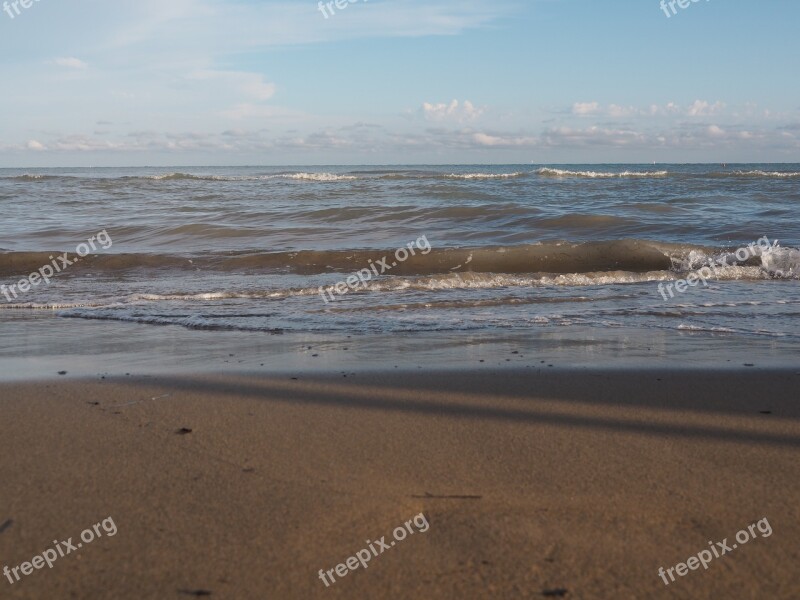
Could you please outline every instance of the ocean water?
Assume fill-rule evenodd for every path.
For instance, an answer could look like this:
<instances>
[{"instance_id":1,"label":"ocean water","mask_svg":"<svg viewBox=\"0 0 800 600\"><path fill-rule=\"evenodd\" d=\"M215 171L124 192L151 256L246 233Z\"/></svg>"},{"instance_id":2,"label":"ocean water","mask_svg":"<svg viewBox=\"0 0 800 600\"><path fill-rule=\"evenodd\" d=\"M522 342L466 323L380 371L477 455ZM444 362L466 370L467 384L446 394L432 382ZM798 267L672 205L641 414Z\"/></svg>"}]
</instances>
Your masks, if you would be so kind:
<instances>
[{"instance_id":1,"label":"ocean water","mask_svg":"<svg viewBox=\"0 0 800 600\"><path fill-rule=\"evenodd\" d=\"M620 359L653 353L662 361L695 348L727 356L733 346L754 349L772 364L796 362L800 345L800 219L800 164L666 165L510 165L268 168L246 167L0 170L0 285L0 326L5 332L0 364L8 372L43 356L87 353L86 339L104 339L93 356L148 354L155 349L204 361L196 344L209 350L249 345L262 356L321 343L339 347L344 340L363 351L363 362L387 342L394 353L403 353L403 343L462 347L517 340L531 353L542 348L576 362L596 360L598 345ZM679 293L674 283L702 265L714 265L713 275ZM62 267L50 280L20 291L19 281L49 265ZM181 332L192 332L192 349L181 348ZM95 235L94 248L78 246ZM65 251L70 265L58 260Z\"/></svg>"}]
</instances>

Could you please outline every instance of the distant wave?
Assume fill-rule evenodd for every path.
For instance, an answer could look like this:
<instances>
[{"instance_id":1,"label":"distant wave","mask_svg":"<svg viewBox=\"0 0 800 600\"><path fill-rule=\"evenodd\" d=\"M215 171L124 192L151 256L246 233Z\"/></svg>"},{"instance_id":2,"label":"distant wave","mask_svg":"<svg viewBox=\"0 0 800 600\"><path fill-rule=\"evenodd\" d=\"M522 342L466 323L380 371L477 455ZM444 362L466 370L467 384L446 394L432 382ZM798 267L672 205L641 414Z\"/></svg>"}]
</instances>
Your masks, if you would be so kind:
<instances>
[{"instance_id":1,"label":"distant wave","mask_svg":"<svg viewBox=\"0 0 800 600\"><path fill-rule=\"evenodd\" d=\"M800 177L800 172L788 171L767 171L755 169L753 170L745 170L715 171L711 172L686 174L685 177L696 178L727 179L745 178L756 179L768 179L777 178L781 179L792 178L796 178Z\"/></svg>"},{"instance_id":2,"label":"distant wave","mask_svg":"<svg viewBox=\"0 0 800 600\"><path fill-rule=\"evenodd\" d=\"M174 173L145 176L133 176L123 177L120 179L129 180L136 180L143 179L148 180L167 181L190 180L215 181L224 181L229 180L229 178L220 176L208 175L202 176L176 172Z\"/></svg>"},{"instance_id":3,"label":"distant wave","mask_svg":"<svg viewBox=\"0 0 800 600\"><path fill-rule=\"evenodd\" d=\"M0 177L0 179L8 180L27 181L54 180L56 179L60 179L63 177L38 174L23 174L23 175L4 177Z\"/></svg>"},{"instance_id":4,"label":"distant wave","mask_svg":"<svg viewBox=\"0 0 800 600\"><path fill-rule=\"evenodd\" d=\"M750 171L734 171L732 174L743 177L754 177L777 178L789 178L800 177L800 172L785 172L775 171L769 172L761 170L752 170Z\"/></svg>"},{"instance_id":5,"label":"distant wave","mask_svg":"<svg viewBox=\"0 0 800 600\"><path fill-rule=\"evenodd\" d=\"M25 173L20 175L0 176L1 181L40 182L53 180L114 182L157 181L173 182L178 181L223 182L296 181L325 183L330 182L395 180L402 181L448 180L462 181L501 180L524 178L533 175L548 178L615 179L639 179L673 177L694 179L699 178L725 179L734 178L792 179L800 177L800 171L785 171L756 169L746 170L708 170L687 172L662 170L642 171L629 170L617 171L570 170L551 167L542 167L532 171L521 171L494 173L480 171L463 173L432 170L357 170L339 173L306 171L287 171L275 173L228 175L176 172L152 174L123 175L112 177L74 174L70 175Z\"/></svg>"},{"instance_id":6,"label":"distant wave","mask_svg":"<svg viewBox=\"0 0 800 600\"><path fill-rule=\"evenodd\" d=\"M793 178L800 177L800 172L751 170L720 171L693 173L672 173L666 170L652 171L628 171L616 172L594 171L575 171L544 167L535 172L542 177L603 179L620 178L660 178L675 175L680 177L699 178L709 177L714 178L729 178L740 177L763 178Z\"/></svg>"},{"instance_id":7,"label":"distant wave","mask_svg":"<svg viewBox=\"0 0 800 600\"><path fill-rule=\"evenodd\" d=\"M125 177L121 179L141 179L163 181L195 180L200 181L228 181L233 182L250 181L286 180L320 182L331 182L365 180L416 180L435 179L478 180L505 179L523 177L529 174L525 172L501 173L463 173L409 172L379 172L360 171L352 173L309 172L299 172L258 175L225 176L215 175L197 175L178 172L140 177L138 176Z\"/></svg>"},{"instance_id":8,"label":"distant wave","mask_svg":"<svg viewBox=\"0 0 800 600\"><path fill-rule=\"evenodd\" d=\"M195 175L176 172L176 173L142 176L130 176L122 177L123 180L138 180L140 179L162 181L196 180L209 181L224 181L229 179L225 177L210 175Z\"/></svg>"},{"instance_id":9,"label":"distant wave","mask_svg":"<svg viewBox=\"0 0 800 600\"><path fill-rule=\"evenodd\" d=\"M666 170L656 171L634 172L636 171L612 172L578 171L574 171L551 168L541 168L536 171L539 175L544 177L575 178L644 178L665 177L670 173Z\"/></svg>"},{"instance_id":10,"label":"distant wave","mask_svg":"<svg viewBox=\"0 0 800 600\"><path fill-rule=\"evenodd\" d=\"M225 182L273 180L278 179L316 181L322 182L335 181L349 181L361 179L361 177L345 174L302 172L283 173L264 175L234 175L194 174L179 172L150 175L139 175L115 177L85 177L70 175L51 175L29 174L5 177L0 177L0 180L35 181L50 180L73 180L112 181L216 181Z\"/></svg>"},{"instance_id":11,"label":"distant wave","mask_svg":"<svg viewBox=\"0 0 800 600\"><path fill-rule=\"evenodd\" d=\"M177 173L164 174L141 177L126 177L122 179L141 179L174 181L179 180L222 181L258 181L278 179L299 180L316 181L320 182L337 181L349 181L359 179L356 176L336 174L324 172L322 173L309 173L305 172L295 173L285 173L270 175L248 176L230 176L208 175L198 175L176 172Z\"/></svg>"},{"instance_id":12,"label":"distant wave","mask_svg":"<svg viewBox=\"0 0 800 600\"><path fill-rule=\"evenodd\" d=\"M267 179L282 178L297 180L320 181L350 181L358 179L358 177L350 175L346 175L327 173L296 173L292 174L286 174L271 176L266 176Z\"/></svg>"},{"instance_id":13,"label":"distant wave","mask_svg":"<svg viewBox=\"0 0 800 600\"><path fill-rule=\"evenodd\" d=\"M528 173L520 172L515 172L513 173L502 173L498 174L484 173L476 173L458 174L452 173L443 177L451 179L462 179L466 180L479 179L498 179L524 177Z\"/></svg>"}]
</instances>

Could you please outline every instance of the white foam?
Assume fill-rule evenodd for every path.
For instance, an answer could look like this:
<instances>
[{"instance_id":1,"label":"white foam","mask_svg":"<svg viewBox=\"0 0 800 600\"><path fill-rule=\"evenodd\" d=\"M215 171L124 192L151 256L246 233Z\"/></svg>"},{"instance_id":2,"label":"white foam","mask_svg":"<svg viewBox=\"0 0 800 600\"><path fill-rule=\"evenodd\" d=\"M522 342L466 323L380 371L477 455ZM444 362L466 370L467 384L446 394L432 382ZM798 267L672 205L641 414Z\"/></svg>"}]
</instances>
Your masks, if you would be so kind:
<instances>
[{"instance_id":1,"label":"white foam","mask_svg":"<svg viewBox=\"0 0 800 600\"><path fill-rule=\"evenodd\" d=\"M325 182L334 181L351 181L359 178L351 175L343 175L324 172L320 173L309 173L305 172L297 173L286 173L270 175L246 176L195 175L175 172L174 173L146 176L145 179L156 180L188 180L211 181L260 181L278 179L299 180Z\"/></svg>"},{"instance_id":2,"label":"white foam","mask_svg":"<svg viewBox=\"0 0 800 600\"><path fill-rule=\"evenodd\" d=\"M328 173L295 173L293 174L289 174L274 176L270 177L291 179L292 180L303 180L324 182L337 181L350 181L358 179L358 177L350 175L343 175Z\"/></svg>"},{"instance_id":3,"label":"white foam","mask_svg":"<svg viewBox=\"0 0 800 600\"><path fill-rule=\"evenodd\" d=\"M99 307L108 306L108 304L92 303L87 302L73 303L39 303L32 302L28 303L0 303L0 309L23 310L59 310L76 308L95 307Z\"/></svg>"},{"instance_id":4,"label":"white foam","mask_svg":"<svg viewBox=\"0 0 800 600\"><path fill-rule=\"evenodd\" d=\"M678 330L691 331L702 332L725 333L736 333L736 330L731 328L725 327L704 327L696 325L682 324L677 327Z\"/></svg>"},{"instance_id":5,"label":"white foam","mask_svg":"<svg viewBox=\"0 0 800 600\"><path fill-rule=\"evenodd\" d=\"M762 267L769 275L778 278L795 279L800 278L800 250L789 248L783 248L777 247L761 255Z\"/></svg>"},{"instance_id":6,"label":"white foam","mask_svg":"<svg viewBox=\"0 0 800 600\"><path fill-rule=\"evenodd\" d=\"M670 173L664 170L660 171L647 171L643 172L627 171L617 173L613 172L574 171L551 168L541 168L536 172L542 176L556 177L595 178L634 178L665 177Z\"/></svg>"},{"instance_id":7,"label":"white foam","mask_svg":"<svg viewBox=\"0 0 800 600\"><path fill-rule=\"evenodd\" d=\"M479 179L492 179L515 178L524 176L528 173L520 172L516 172L512 173L502 173L498 174L484 173L476 173L458 174L452 173L445 176L446 178L470 180Z\"/></svg>"},{"instance_id":8,"label":"white foam","mask_svg":"<svg viewBox=\"0 0 800 600\"><path fill-rule=\"evenodd\" d=\"M770 172L761 170L752 170L750 171L735 171L734 174L740 176L760 177L777 178L787 178L800 177L800 172L782 172L774 171Z\"/></svg>"}]
</instances>

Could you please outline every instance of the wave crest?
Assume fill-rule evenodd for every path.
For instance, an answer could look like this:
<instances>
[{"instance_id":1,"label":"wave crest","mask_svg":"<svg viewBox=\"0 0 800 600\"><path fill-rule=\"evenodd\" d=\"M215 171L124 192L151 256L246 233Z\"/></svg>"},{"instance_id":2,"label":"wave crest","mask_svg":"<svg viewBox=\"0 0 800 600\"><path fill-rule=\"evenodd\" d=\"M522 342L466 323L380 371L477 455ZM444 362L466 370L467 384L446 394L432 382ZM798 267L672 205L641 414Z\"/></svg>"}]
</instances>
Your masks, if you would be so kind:
<instances>
[{"instance_id":1,"label":"wave crest","mask_svg":"<svg viewBox=\"0 0 800 600\"><path fill-rule=\"evenodd\" d=\"M617 172L573 171L546 167L536 170L537 174L544 177L573 178L646 178L666 177L670 173L666 170L637 172L631 171Z\"/></svg>"},{"instance_id":2,"label":"wave crest","mask_svg":"<svg viewBox=\"0 0 800 600\"><path fill-rule=\"evenodd\" d=\"M452 173L444 176L445 178L450 179L476 180L485 179L495 179L516 178L525 176L528 173L520 172L515 172L513 173L501 173L497 174L485 173L474 173L460 174Z\"/></svg>"},{"instance_id":3,"label":"wave crest","mask_svg":"<svg viewBox=\"0 0 800 600\"><path fill-rule=\"evenodd\" d=\"M737 176L746 177L784 178L791 178L800 177L800 172L791 172L771 171L771 172L760 170L752 170L750 171L735 171L733 174Z\"/></svg>"},{"instance_id":4,"label":"wave crest","mask_svg":"<svg viewBox=\"0 0 800 600\"><path fill-rule=\"evenodd\" d=\"M231 176L209 175L199 175L177 172L173 173L145 176L144 179L160 181L175 181L186 180L209 181L260 181L278 179L301 180L325 182L330 181L351 181L359 178L351 175L343 175L324 172L320 173L311 173L307 172L293 173L285 173L270 175L248 176ZM129 177L124 179L140 179L140 177Z\"/></svg>"}]
</instances>

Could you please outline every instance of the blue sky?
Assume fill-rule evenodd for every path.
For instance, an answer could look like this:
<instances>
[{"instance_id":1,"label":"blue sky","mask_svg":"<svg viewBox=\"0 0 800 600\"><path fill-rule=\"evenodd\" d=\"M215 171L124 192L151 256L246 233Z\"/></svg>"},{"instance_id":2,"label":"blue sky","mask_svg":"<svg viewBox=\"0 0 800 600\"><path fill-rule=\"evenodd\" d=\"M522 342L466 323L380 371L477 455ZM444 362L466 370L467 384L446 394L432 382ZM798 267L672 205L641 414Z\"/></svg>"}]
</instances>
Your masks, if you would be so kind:
<instances>
[{"instance_id":1,"label":"blue sky","mask_svg":"<svg viewBox=\"0 0 800 600\"><path fill-rule=\"evenodd\" d=\"M658 0L462 0L357 0L324 16L316 1L142 0L35 0L28 8L8 6L0 15L0 115L0 167L62 166L375 164L412 163L800 162L800 88L795 69L800 53L800 4L793 0L699 0L667 17Z\"/></svg>"}]
</instances>

